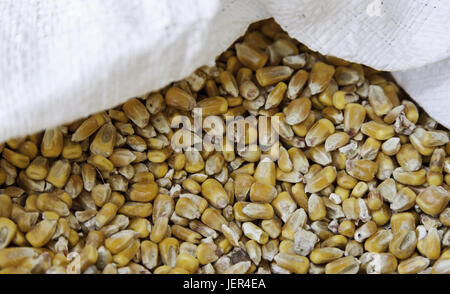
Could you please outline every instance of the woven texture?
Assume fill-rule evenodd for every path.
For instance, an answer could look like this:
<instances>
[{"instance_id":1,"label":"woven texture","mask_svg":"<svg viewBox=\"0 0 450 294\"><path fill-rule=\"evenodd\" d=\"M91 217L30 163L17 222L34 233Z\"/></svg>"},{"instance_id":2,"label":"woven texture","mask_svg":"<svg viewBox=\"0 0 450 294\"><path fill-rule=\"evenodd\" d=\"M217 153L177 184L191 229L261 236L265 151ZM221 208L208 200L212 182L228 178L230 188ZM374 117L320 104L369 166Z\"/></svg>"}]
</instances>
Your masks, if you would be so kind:
<instances>
[{"instance_id":1,"label":"woven texture","mask_svg":"<svg viewBox=\"0 0 450 294\"><path fill-rule=\"evenodd\" d=\"M395 71L394 76L411 96L442 124L450 128L450 117L444 112L450 103L450 17L450 1L426 0L339 0L256 0L236 1L230 0L176 1L142 0L27 0L0 0L0 142L9 138L28 134L74 120L93 113L116 106L131 97L139 96L150 90L156 90L175 80L183 79L199 66L213 63L216 56L243 34L250 23L273 16L290 35L315 50L384 70Z\"/></svg>"}]
</instances>

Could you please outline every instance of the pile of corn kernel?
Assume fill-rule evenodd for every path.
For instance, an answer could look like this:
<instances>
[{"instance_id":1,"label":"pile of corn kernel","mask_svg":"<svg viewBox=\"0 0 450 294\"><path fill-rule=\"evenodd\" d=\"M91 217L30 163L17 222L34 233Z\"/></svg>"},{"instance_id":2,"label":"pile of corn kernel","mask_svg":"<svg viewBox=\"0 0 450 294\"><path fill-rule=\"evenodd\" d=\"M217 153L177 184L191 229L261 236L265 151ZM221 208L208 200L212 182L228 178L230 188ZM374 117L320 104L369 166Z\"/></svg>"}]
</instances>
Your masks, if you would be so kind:
<instances>
[{"instance_id":1,"label":"pile of corn kernel","mask_svg":"<svg viewBox=\"0 0 450 294\"><path fill-rule=\"evenodd\" d=\"M252 24L248 32L218 58L215 67L201 67L189 77L143 97L136 97L117 107L65 125L0 144L0 273L190 273L325 274L348 273L450 273L450 193L450 134L413 103L387 73L314 52L289 37L272 19ZM216 115L224 125L224 116L266 116L270 122L263 132L258 132L263 127L251 123L245 134L245 144L255 147L254 151L216 150L204 142L203 150L173 148L172 137L181 132L192 134L194 127L173 127L172 123L190 119L194 108L202 108L204 118ZM280 140L272 144L270 139L275 129ZM225 139L222 143L230 148L235 143Z\"/></svg>"}]
</instances>

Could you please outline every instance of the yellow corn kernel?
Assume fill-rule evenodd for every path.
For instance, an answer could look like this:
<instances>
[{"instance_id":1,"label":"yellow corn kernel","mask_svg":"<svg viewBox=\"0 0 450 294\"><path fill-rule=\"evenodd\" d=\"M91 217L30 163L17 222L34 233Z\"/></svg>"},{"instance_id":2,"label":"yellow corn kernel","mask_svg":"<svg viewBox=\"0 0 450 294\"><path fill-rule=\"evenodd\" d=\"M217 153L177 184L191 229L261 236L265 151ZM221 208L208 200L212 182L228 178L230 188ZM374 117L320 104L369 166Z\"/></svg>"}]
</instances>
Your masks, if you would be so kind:
<instances>
[{"instance_id":1,"label":"yellow corn kernel","mask_svg":"<svg viewBox=\"0 0 450 294\"><path fill-rule=\"evenodd\" d=\"M447 132L443 131L425 131L422 138L422 142L423 146L430 148L431 147L441 146L447 144L445 143L449 142L449 138Z\"/></svg>"},{"instance_id":2,"label":"yellow corn kernel","mask_svg":"<svg viewBox=\"0 0 450 294\"><path fill-rule=\"evenodd\" d=\"M204 199L198 196L189 195L190 196L182 197L176 202L175 211L179 216L184 217L191 220L200 218L201 215L208 205L208 202Z\"/></svg>"},{"instance_id":3,"label":"yellow corn kernel","mask_svg":"<svg viewBox=\"0 0 450 294\"><path fill-rule=\"evenodd\" d=\"M150 182L146 183L136 183L132 185L128 193L130 200L140 202L147 202L151 201L157 196L158 190L158 186L156 182Z\"/></svg>"},{"instance_id":4,"label":"yellow corn kernel","mask_svg":"<svg viewBox=\"0 0 450 294\"><path fill-rule=\"evenodd\" d=\"M143 128L148 125L150 119L150 115L146 108L138 99L134 98L129 100L122 105L122 109L126 115L131 121L138 126L138 127Z\"/></svg>"},{"instance_id":5,"label":"yellow corn kernel","mask_svg":"<svg viewBox=\"0 0 450 294\"><path fill-rule=\"evenodd\" d=\"M370 85L369 88L368 100L374 111L377 116L382 116L388 113L393 107L393 105L391 101L387 96L384 91L383 88L377 85Z\"/></svg>"},{"instance_id":6,"label":"yellow corn kernel","mask_svg":"<svg viewBox=\"0 0 450 294\"><path fill-rule=\"evenodd\" d=\"M393 126L376 122L374 121L369 121L371 122L363 123L361 127L361 132L366 135L382 141L386 140L394 136L395 132Z\"/></svg>"},{"instance_id":7,"label":"yellow corn kernel","mask_svg":"<svg viewBox=\"0 0 450 294\"><path fill-rule=\"evenodd\" d=\"M119 212L127 216L132 217L147 217L151 215L152 213L152 204L150 203L129 202L128 202L126 202L119 210Z\"/></svg>"},{"instance_id":8,"label":"yellow corn kernel","mask_svg":"<svg viewBox=\"0 0 450 294\"><path fill-rule=\"evenodd\" d=\"M67 267L67 273L74 274L83 272L90 266L96 263L98 258L98 254L97 249L93 247L88 245L81 250L79 258L75 258Z\"/></svg>"},{"instance_id":9,"label":"yellow corn kernel","mask_svg":"<svg viewBox=\"0 0 450 294\"><path fill-rule=\"evenodd\" d=\"M165 163L153 163L149 164L149 168L150 172L154 175L154 177L159 179L160 178L164 177L167 173L169 169L168 164L164 162Z\"/></svg>"},{"instance_id":10,"label":"yellow corn kernel","mask_svg":"<svg viewBox=\"0 0 450 294\"><path fill-rule=\"evenodd\" d=\"M64 139L64 144L62 152L62 156L66 159L73 160L81 157L83 152L81 144L72 141L68 138Z\"/></svg>"},{"instance_id":11,"label":"yellow corn kernel","mask_svg":"<svg viewBox=\"0 0 450 294\"><path fill-rule=\"evenodd\" d=\"M371 181L375 176L378 167L376 162L368 160L361 160L357 159L355 160L347 160L346 165L346 172L351 176L359 180L364 181Z\"/></svg>"},{"instance_id":12,"label":"yellow corn kernel","mask_svg":"<svg viewBox=\"0 0 450 294\"><path fill-rule=\"evenodd\" d=\"M356 179L349 175L343 170L342 170L337 173L337 175L336 180L338 185L343 188L348 189L352 189L356 186L358 182Z\"/></svg>"},{"instance_id":13,"label":"yellow corn kernel","mask_svg":"<svg viewBox=\"0 0 450 294\"><path fill-rule=\"evenodd\" d=\"M88 159L88 163L104 172L111 172L114 168L115 164L107 158L100 155L91 155ZM115 165L118 167L121 167L119 166Z\"/></svg>"},{"instance_id":14,"label":"yellow corn kernel","mask_svg":"<svg viewBox=\"0 0 450 294\"><path fill-rule=\"evenodd\" d=\"M309 98L299 98L292 100L287 107L285 113L286 117L285 118L285 122L289 125L295 125L299 124L305 120L306 120L310 113L311 109L311 102Z\"/></svg>"},{"instance_id":15,"label":"yellow corn kernel","mask_svg":"<svg viewBox=\"0 0 450 294\"><path fill-rule=\"evenodd\" d=\"M382 152L387 155L390 156L396 155L399 150L400 150L401 146L400 142L400 138L396 137L392 137L384 142L381 146Z\"/></svg>"},{"instance_id":16,"label":"yellow corn kernel","mask_svg":"<svg viewBox=\"0 0 450 294\"><path fill-rule=\"evenodd\" d=\"M389 251L393 254L400 259L404 259L410 257L414 252L416 247L417 241L417 237L415 231L406 229L403 229L394 234L392 239L389 243Z\"/></svg>"},{"instance_id":17,"label":"yellow corn kernel","mask_svg":"<svg viewBox=\"0 0 450 294\"><path fill-rule=\"evenodd\" d=\"M294 212L297 207L297 205L288 192L282 192L277 195L277 196L272 202L271 204L273 207L278 216L285 222L287 221L292 212Z\"/></svg>"},{"instance_id":18,"label":"yellow corn kernel","mask_svg":"<svg viewBox=\"0 0 450 294\"><path fill-rule=\"evenodd\" d=\"M228 109L228 103L226 99L222 97L218 96L214 96L216 97L212 97L201 100L202 101L197 102L196 107L201 108L203 117L215 115L218 115L226 113Z\"/></svg>"},{"instance_id":19,"label":"yellow corn kernel","mask_svg":"<svg viewBox=\"0 0 450 294\"><path fill-rule=\"evenodd\" d=\"M5 194L0 194L0 217L8 218L11 216L12 208L12 202L11 197Z\"/></svg>"},{"instance_id":20,"label":"yellow corn kernel","mask_svg":"<svg viewBox=\"0 0 450 294\"><path fill-rule=\"evenodd\" d=\"M13 165L17 167L22 169L26 168L29 164L31 159L27 156L11 150L5 147L2 154L4 158Z\"/></svg>"},{"instance_id":21,"label":"yellow corn kernel","mask_svg":"<svg viewBox=\"0 0 450 294\"><path fill-rule=\"evenodd\" d=\"M331 262L342 257L344 252L341 249L329 247L325 247L323 248L317 248L313 250L310 254L310 261L314 263L315 264L322 264Z\"/></svg>"},{"instance_id":22,"label":"yellow corn kernel","mask_svg":"<svg viewBox=\"0 0 450 294\"><path fill-rule=\"evenodd\" d=\"M292 129L296 136L302 137L306 136L307 133L312 125L314 124L316 116L314 112L312 111L311 111L304 121L298 124L292 125Z\"/></svg>"},{"instance_id":23,"label":"yellow corn kernel","mask_svg":"<svg viewBox=\"0 0 450 294\"><path fill-rule=\"evenodd\" d=\"M304 70L298 70L292 77L289 82L288 88L287 91L287 97L292 100L297 98L300 92L303 88L308 80L309 76L308 72Z\"/></svg>"},{"instance_id":24,"label":"yellow corn kernel","mask_svg":"<svg viewBox=\"0 0 450 294\"><path fill-rule=\"evenodd\" d=\"M428 214L432 215L436 215L443 211L446 208L450 198L448 191L443 188L439 186L430 186L421 192L420 192L416 199L416 202L423 211Z\"/></svg>"},{"instance_id":25,"label":"yellow corn kernel","mask_svg":"<svg viewBox=\"0 0 450 294\"><path fill-rule=\"evenodd\" d=\"M305 257L290 253L278 253L274 258L275 261L277 265L294 273L299 274L306 274L308 271L310 264L309 265L309 260Z\"/></svg>"},{"instance_id":26,"label":"yellow corn kernel","mask_svg":"<svg viewBox=\"0 0 450 294\"><path fill-rule=\"evenodd\" d=\"M0 169L0 185L2 185L6 182L7 178L7 176L6 172L2 169Z\"/></svg>"},{"instance_id":27,"label":"yellow corn kernel","mask_svg":"<svg viewBox=\"0 0 450 294\"><path fill-rule=\"evenodd\" d=\"M413 207L416 202L416 195L414 191L407 187L403 187L393 198L390 207L393 210L398 211L400 212L405 211Z\"/></svg>"},{"instance_id":28,"label":"yellow corn kernel","mask_svg":"<svg viewBox=\"0 0 450 294\"><path fill-rule=\"evenodd\" d=\"M337 109L333 107L326 107L321 110L321 113L324 118L331 120L330 121L334 124L338 125L342 123L344 118L343 115L342 111Z\"/></svg>"},{"instance_id":29,"label":"yellow corn kernel","mask_svg":"<svg viewBox=\"0 0 450 294\"><path fill-rule=\"evenodd\" d=\"M446 258L441 258L439 259L433 264L432 271L433 274L449 274L450 272L449 262L449 258L448 257Z\"/></svg>"},{"instance_id":30,"label":"yellow corn kernel","mask_svg":"<svg viewBox=\"0 0 450 294\"><path fill-rule=\"evenodd\" d=\"M290 240L284 240L280 242L279 247L279 251L280 253L284 253L295 254L294 249L294 242Z\"/></svg>"},{"instance_id":31,"label":"yellow corn kernel","mask_svg":"<svg viewBox=\"0 0 450 294\"><path fill-rule=\"evenodd\" d=\"M13 240L16 234L17 230L17 226L14 222L9 219L5 217L0 217L0 249L6 248Z\"/></svg>"},{"instance_id":32,"label":"yellow corn kernel","mask_svg":"<svg viewBox=\"0 0 450 294\"><path fill-rule=\"evenodd\" d=\"M371 160L375 160L377 156L379 150L381 146L381 143L373 138L370 137L366 139L366 140L359 150L360 155L362 159Z\"/></svg>"},{"instance_id":33,"label":"yellow corn kernel","mask_svg":"<svg viewBox=\"0 0 450 294\"><path fill-rule=\"evenodd\" d=\"M445 157L446 153L443 148L438 148L434 150L430 159L429 167L431 172L433 172L442 173L446 159Z\"/></svg>"},{"instance_id":34,"label":"yellow corn kernel","mask_svg":"<svg viewBox=\"0 0 450 294\"><path fill-rule=\"evenodd\" d=\"M40 221L34 228L27 232L25 236L28 242L34 247L38 248L43 246L49 242L55 231L57 226L57 221L55 220L49 220L45 219L41 221Z\"/></svg>"},{"instance_id":35,"label":"yellow corn kernel","mask_svg":"<svg viewBox=\"0 0 450 294\"><path fill-rule=\"evenodd\" d=\"M430 260L424 257L420 256L415 256L400 262L397 269L399 274L416 274L420 272L429 266L430 262Z\"/></svg>"},{"instance_id":36,"label":"yellow corn kernel","mask_svg":"<svg viewBox=\"0 0 450 294\"><path fill-rule=\"evenodd\" d=\"M316 62L312 67L309 79L309 86L312 96L319 93L326 89L332 78L335 72L335 68L331 65L326 64L322 62Z\"/></svg>"},{"instance_id":37,"label":"yellow corn kernel","mask_svg":"<svg viewBox=\"0 0 450 294\"><path fill-rule=\"evenodd\" d=\"M166 147L166 148L159 150L152 150L148 151L147 156L148 160L151 162L156 163L160 163L164 162L170 157L172 150L170 147Z\"/></svg>"},{"instance_id":38,"label":"yellow corn kernel","mask_svg":"<svg viewBox=\"0 0 450 294\"><path fill-rule=\"evenodd\" d=\"M165 97L165 101L167 105L176 109L182 110L185 111L191 111L194 107L196 103L195 99L188 93L180 88L176 87L171 87L166 93Z\"/></svg>"},{"instance_id":39,"label":"yellow corn kernel","mask_svg":"<svg viewBox=\"0 0 450 294\"><path fill-rule=\"evenodd\" d=\"M106 114L104 113L99 113L93 115L84 121L82 123L76 130L73 134L71 139L75 142L80 142L86 139L87 138L100 128L106 121ZM61 151L62 149L62 137L61 140ZM49 157L44 154L43 155L45 157ZM41 153L42 151L42 145L41 147Z\"/></svg>"},{"instance_id":40,"label":"yellow corn kernel","mask_svg":"<svg viewBox=\"0 0 450 294\"><path fill-rule=\"evenodd\" d=\"M404 144L397 153L396 156L397 161L402 168L406 171L410 172L419 170L422 164L422 157L413 146L414 145L408 144Z\"/></svg>"},{"instance_id":41,"label":"yellow corn kernel","mask_svg":"<svg viewBox=\"0 0 450 294\"><path fill-rule=\"evenodd\" d=\"M204 182L203 182L201 186L202 188L202 194L209 202L209 203L215 207L220 209L225 207L228 203L228 196L222 185L216 180L214 179L209 179Z\"/></svg>"},{"instance_id":42,"label":"yellow corn kernel","mask_svg":"<svg viewBox=\"0 0 450 294\"><path fill-rule=\"evenodd\" d=\"M308 199L305 192L305 185L302 183L296 183L295 185L291 187L291 190L292 196L296 203L302 208L306 211L308 211Z\"/></svg>"},{"instance_id":43,"label":"yellow corn kernel","mask_svg":"<svg viewBox=\"0 0 450 294\"><path fill-rule=\"evenodd\" d=\"M357 242L361 242L373 235L377 230L377 224L373 221L368 221L368 222L364 224L357 229L356 230L354 236L354 238Z\"/></svg>"},{"instance_id":44,"label":"yellow corn kernel","mask_svg":"<svg viewBox=\"0 0 450 294\"><path fill-rule=\"evenodd\" d=\"M7 141L6 142L7 145L13 149L15 149L19 148L20 144L24 142L25 138L14 138L12 139L11 139Z\"/></svg>"},{"instance_id":45,"label":"yellow corn kernel","mask_svg":"<svg viewBox=\"0 0 450 294\"><path fill-rule=\"evenodd\" d=\"M354 103L350 103L345 106L344 115L344 131L351 137L355 136L359 131L365 119L366 115L366 110L362 105Z\"/></svg>"},{"instance_id":46,"label":"yellow corn kernel","mask_svg":"<svg viewBox=\"0 0 450 294\"><path fill-rule=\"evenodd\" d=\"M306 223L307 217L305 210L300 208L296 210L292 213L287 221L282 228L282 237L290 240L294 240L294 236L296 232L299 227L303 227ZM278 225L281 224L278 219L274 219L272 222L261 224L263 228L266 232L270 231L269 236L278 235Z\"/></svg>"},{"instance_id":47,"label":"yellow corn kernel","mask_svg":"<svg viewBox=\"0 0 450 294\"><path fill-rule=\"evenodd\" d=\"M388 206L389 205L384 204L377 210L375 210L371 212L372 216L372 220L379 226L386 225L384 224L388 223L391 216L391 211Z\"/></svg>"},{"instance_id":48,"label":"yellow corn kernel","mask_svg":"<svg viewBox=\"0 0 450 294\"><path fill-rule=\"evenodd\" d=\"M219 77L220 83L221 81L222 86L227 93L234 97L238 97L239 93L238 85L232 73L231 72L226 70L220 73Z\"/></svg>"},{"instance_id":49,"label":"yellow corn kernel","mask_svg":"<svg viewBox=\"0 0 450 294\"><path fill-rule=\"evenodd\" d=\"M338 90L338 86L334 79L332 79L324 91L323 91L319 94L318 99L322 104L329 107L333 106L333 97L334 93Z\"/></svg>"},{"instance_id":50,"label":"yellow corn kernel","mask_svg":"<svg viewBox=\"0 0 450 294\"><path fill-rule=\"evenodd\" d=\"M119 208L116 204L109 202L111 203L107 203L104 205L102 207L96 215L95 218L96 227L99 229L106 225L115 217L117 212Z\"/></svg>"},{"instance_id":51,"label":"yellow corn kernel","mask_svg":"<svg viewBox=\"0 0 450 294\"><path fill-rule=\"evenodd\" d=\"M343 91L337 91L332 95L332 100L333 106L337 109L341 110L345 109L346 105L350 103L357 102L358 98L358 97L355 93Z\"/></svg>"},{"instance_id":52,"label":"yellow corn kernel","mask_svg":"<svg viewBox=\"0 0 450 294\"><path fill-rule=\"evenodd\" d=\"M348 242L348 240L345 236L341 235L333 235L322 242L321 247L325 248L326 247L333 247L341 249L345 249L346 246Z\"/></svg>"},{"instance_id":53,"label":"yellow corn kernel","mask_svg":"<svg viewBox=\"0 0 450 294\"><path fill-rule=\"evenodd\" d=\"M135 256L136 254L139 250L140 245L139 240L133 240L129 246L117 254L113 256L113 260L118 266L123 267L127 265Z\"/></svg>"},{"instance_id":54,"label":"yellow corn kernel","mask_svg":"<svg viewBox=\"0 0 450 294\"><path fill-rule=\"evenodd\" d=\"M384 180L390 177L391 177L392 174L394 170L394 162L391 157L387 156L383 152L379 152L377 156L376 162L378 166L376 177L380 180Z\"/></svg>"},{"instance_id":55,"label":"yellow corn kernel","mask_svg":"<svg viewBox=\"0 0 450 294\"><path fill-rule=\"evenodd\" d=\"M186 156L182 153L177 153L175 154L174 154L169 158L168 163L171 168L173 168L178 171L178 170L182 170L184 168L186 161Z\"/></svg>"},{"instance_id":56,"label":"yellow corn kernel","mask_svg":"<svg viewBox=\"0 0 450 294\"><path fill-rule=\"evenodd\" d=\"M400 105L400 101L398 97L399 92L399 88L394 83L388 82L388 84L383 87L384 92L391 102L394 107L396 107Z\"/></svg>"},{"instance_id":57,"label":"yellow corn kernel","mask_svg":"<svg viewBox=\"0 0 450 294\"><path fill-rule=\"evenodd\" d=\"M116 129L112 123L107 123L102 126L96 135L90 146L90 150L92 154L99 155L106 157L111 156L113 152L117 134Z\"/></svg>"},{"instance_id":58,"label":"yellow corn kernel","mask_svg":"<svg viewBox=\"0 0 450 294\"><path fill-rule=\"evenodd\" d=\"M170 228L172 228L172 234L176 237L182 240L196 244L199 243L202 236L199 234L191 230L186 228L179 225L174 225Z\"/></svg>"},{"instance_id":59,"label":"yellow corn kernel","mask_svg":"<svg viewBox=\"0 0 450 294\"><path fill-rule=\"evenodd\" d=\"M275 186L276 180L276 174L275 163L269 160L263 160L258 163L254 173L255 180L256 182L270 185Z\"/></svg>"},{"instance_id":60,"label":"yellow corn kernel","mask_svg":"<svg viewBox=\"0 0 450 294\"><path fill-rule=\"evenodd\" d=\"M205 163L200 153L196 150L190 150L185 152L186 161L185 166L185 170L190 173L195 173L200 171L204 168L205 164Z\"/></svg>"},{"instance_id":61,"label":"yellow corn kernel","mask_svg":"<svg viewBox=\"0 0 450 294\"><path fill-rule=\"evenodd\" d=\"M263 51L249 43L245 42L246 43L238 43L235 45L236 53L238 59L240 63L249 68L253 70L257 70L265 65L269 57Z\"/></svg>"},{"instance_id":62,"label":"yellow corn kernel","mask_svg":"<svg viewBox=\"0 0 450 294\"><path fill-rule=\"evenodd\" d=\"M309 218L313 221L321 220L325 218L326 216L326 208L324 204L323 199L316 194L311 194L311 195L308 200L308 210Z\"/></svg>"},{"instance_id":63,"label":"yellow corn kernel","mask_svg":"<svg viewBox=\"0 0 450 294\"><path fill-rule=\"evenodd\" d=\"M320 119L313 125L306 135L305 140L307 146L312 147L316 146L324 142L329 136L335 132L335 128L333 124L330 120L326 119Z\"/></svg>"},{"instance_id":64,"label":"yellow corn kernel","mask_svg":"<svg viewBox=\"0 0 450 294\"><path fill-rule=\"evenodd\" d=\"M42 156L43 156L47 158L54 158L58 157L61 153L63 149L63 135L60 129L59 128L55 128L53 129L49 129L44 132L44 135L42 139L41 145L41 149L40 149Z\"/></svg>"},{"instance_id":65,"label":"yellow corn kernel","mask_svg":"<svg viewBox=\"0 0 450 294\"><path fill-rule=\"evenodd\" d=\"M43 193L38 196L36 200L36 205L39 210L44 211L51 211L56 213L60 216L68 216L70 212L69 211L69 207L65 202L61 200L54 194Z\"/></svg>"},{"instance_id":66,"label":"yellow corn kernel","mask_svg":"<svg viewBox=\"0 0 450 294\"><path fill-rule=\"evenodd\" d=\"M409 172L404 170L404 169L400 167L393 170L393 178L398 182L402 184L416 186L424 184L426 181L426 173L425 169L421 169L417 171L415 171Z\"/></svg>"},{"instance_id":67,"label":"yellow corn kernel","mask_svg":"<svg viewBox=\"0 0 450 294\"><path fill-rule=\"evenodd\" d=\"M425 133L426 133L425 129L421 128L422 127L417 127L414 131L409 137L410 142L419 153L425 156L428 156L432 154L434 150L434 147L427 147L423 145L424 137Z\"/></svg>"},{"instance_id":68,"label":"yellow corn kernel","mask_svg":"<svg viewBox=\"0 0 450 294\"><path fill-rule=\"evenodd\" d=\"M368 186L366 182L361 182L363 181L359 182L354 186L354 187L351 192L351 196L358 198L360 198L365 195L368 190Z\"/></svg>"},{"instance_id":69,"label":"yellow corn kernel","mask_svg":"<svg viewBox=\"0 0 450 294\"><path fill-rule=\"evenodd\" d=\"M158 267L154 270L154 272L152 273L157 274L169 274L171 272L172 268L172 267L166 265L162 265Z\"/></svg>"},{"instance_id":70,"label":"yellow corn kernel","mask_svg":"<svg viewBox=\"0 0 450 294\"><path fill-rule=\"evenodd\" d=\"M393 234L388 230L381 229L367 239L364 244L364 247L367 251L372 252L380 253L384 252L388 249L390 241L393 239Z\"/></svg>"},{"instance_id":71,"label":"yellow corn kernel","mask_svg":"<svg viewBox=\"0 0 450 294\"><path fill-rule=\"evenodd\" d=\"M244 207L241 209L244 214L252 219L272 219L274 215L274 211L271 205L267 203L249 203Z\"/></svg>"},{"instance_id":72,"label":"yellow corn kernel","mask_svg":"<svg viewBox=\"0 0 450 294\"><path fill-rule=\"evenodd\" d=\"M390 221L391 228L394 235L398 233L402 230L405 230L414 231L416 227L415 225L416 223L416 219L413 213L409 212L404 212L406 213L398 213L393 215Z\"/></svg>"},{"instance_id":73,"label":"yellow corn kernel","mask_svg":"<svg viewBox=\"0 0 450 294\"><path fill-rule=\"evenodd\" d=\"M179 254L176 259L176 267L179 267L185 269L188 273L192 274L196 273L199 267L199 261L194 257L188 254Z\"/></svg>"},{"instance_id":74,"label":"yellow corn kernel","mask_svg":"<svg viewBox=\"0 0 450 294\"><path fill-rule=\"evenodd\" d=\"M323 189L333 183L336 178L336 169L332 166L328 166L322 169L311 177L306 180L306 185L305 192L314 193L315 193Z\"/></svg>"},{"instance_id":75,"label":"yellow corn kernel","mask_svg":"<svg viewBox=\"0 0 450 294\"><path fill-rule=\"evenodd\" d=\"M340 170L345 169L346 159L347 161L347 156L344 154L336 150L331 152L331 156L332 160L331 164L336 167L337 170Z\"/></svg>"},{"instance_id":76,"label":"yellow corn kernel","mask_svg":"<svg viewBox=\"0 0 450 294\"><path fill-rule=\"evenodd\" d=\"M424 256L430 259L434 260L439 258L441 254L441 240L436 228L431 228L426 232L422 233L418 228L419 233L417 244L417 248L420 253ZM422 227L423 231L427 230ZM423 233L426 236L421 236Z\"/></svg>"},{"instance_id":77,"label":"yellow corn kernel","mask_svg":"<svg viewBox=\"0 0 450 294\"><path fill-rule=\"evenodd\" d=\"M354 236L355 228L355 223L349 220L343 220L345 221L341 222L338 228L338 230L339 234L351 238Z\"/></svg>"},{"instance_id":78,"label":"yellow corn kernel","mask_svg":"<svg viewBox=\"0 0 450 294\"><path fill-rule=\"evenodd\" d=\"M277 107L281 102L284 97L287 90L287 85L283 82L279 82L273 89L269 94L266 100L265 106L264 107L266 110Z\"/></svg>"},{"instance_id":79,"label":"yellow corn kernel","mask_svg":"<svg viewBox=\"0 0 450 294\"><path fill-rule=\"evenodd\" d=\"M227 223L225 219L219 210L212 208L206 208L201 217L201 221L211 228L218 231L221 231L222 225L226 224Z\"/></svg>"},{"instance_id":80,"label":"yellow corn kernel","mask_svg":"<svg viewBox=\"0 0 450 294\"><path fill-rule=\"evenodd\" d=\"M123 230L119 232L112 235L105 240L105 247L113 254L117 254L122 251L126 249L134 240L136 240L138 234L135 231L131 230Z\"/></svg>"},{"instance_id":81,"label":"yellow corn kernel","mask_svg":"<svg viewBox=\"0 0 450 294\"><path fill-rule=\"evenodd\" d=\"M329 263L325 266L325 273L328 274L354 274L358 273L359 269L359 263L357 259L355 257L351 256L346 256L348 257L342 257L333 261Z\"/></svg>"},{"instance_id":82,"label":"yellow corn kernel","mask_svg":"<svg viewBox=\"0 0 450 294\"><path fill-rule=\"evenodd\" d=\"M411 101L403 100L401 104L405 106L405 110L404 111L406 116L408 120L415 124L418 122L419 118L419 113L417 108Z\"/></svg>"},{"instance_id":83,"label":"yellow corn kernel","mask_svg":"<svg viewBox=\"0 0 450 294\"><path fill-rule=\"evenodd\" d=\"M233 75L237 73L237 72L242 66L242 64L241 64L236 56L230 56L232 57L228 58L226 66L226 71L228 71L232 73ZM192 83L189 84L193 86L193 90L195 91L200 90L202 89L198 87L194 87L194 84Z\"/></svg>"},{"instance_id":84,"label":"yellow corn kernel","mask_svg":"<svg viewBox=\"0 0 450 294\"><path fill-rule=\"evenodd\" d=\"M71 171L71 166L68 160L64 159L63 160L59 160L54 162L50 168L50 169L46 178L46 182L47 181L54 185L55 187L62 188L64 187L70 175Z\"/></svg>"},{"instance_id":85,"label":"yellow corn kernel","mask_svg":"<svg viewBox=\"0 0 450 294\"><path fill-rule=\"evenodd\" d=\"M333 151L347 144L349 140L349 136L347 133L343 132L337 132L328 136L326 140L324 145L327 152Z\"/></svg>"},{"instance_id":86,"label":"yellow corn kernel","mask_svg":"<svg viewBox=\"0 0 450 294\"><path fill-rule=\"evenodd\" d=\"M360 206L358 200L358 199L351 197L344 200L343 200L342 204L342 208L345 215L347 219L351 220L355 220L359 219L360 210Z\"/></svg>"},{"instance_id":87,"label":"yellow corn kernel","mask_svg":"<svg viewBox=\"0 0 450 294\"><path fill-rule=\"evenodd\" d=\"M241 83L239 89L241 96L250 101L254 100L258 97L259 97L260 92L258 87L250 80L246 80Z\"/></svg>"},{"instance_id":88,"label":"yellow corn kernel","mask_svg":"<svg viewBox=\"0 0 450 294\"><path fill-rule=\"evenodd\" d=\"M233 211L235 220L243 222L244 221L249 221L253 220L252 218L244 213L243 210L249 203L250 202L238 201L237 203L236 201L233 207Z\"/></svg>"},{"instance_id":89,"label":"yellow corn kernel","mask_svg":"<svg viewBox=\"0 0 450 294\"><path fill-rule=\"evenodd\" d=\"M147 240L141 242L141 246L140 246L142 262L145 267L151 270L152 269L156 267L158 263L158 256L159 258L158 251L158 246L157 244Z\"/></svg>"},{"instance_id":90,"label":"yellow corn kernel","mask_svg":"<svg viewBox=\"0 0 450 294\"><path fill-rule=\"evenodd\" d=\"M260 68L256 70L256 78L259 84L264 87L273 84L283 81L287 79L292 75L293 71L293 69L287 66L270 66L268 67Z\"/></svg>"},{"instance_id":91,"label":"yellow corn kernel","mask_svg":"<svg viewBox=\"0 0 450 294\"><path fill-rule=\"evenodd\" d=\"M261 229L261 228L250 222L244 222L242 225L242 230L245 236L252 240L256 241L257 242L262 245L267 243L269 238L268 239L268 234Z\"/></svg>"},{"instance_id":92,"label":"yellow corn kernel","mask_svg":"<svg viewBox=\"0 0 450 294\"><path fill-rule=\"evenodd\" d=\"M440 214L439 218L440 222L445 226L450 226L450 207L448 207ZM1 194L0 196L0 204L1 202ZM1 217L1 212L0 215Z\"/></svg>"},{"instance_id":93,"label":"yellow corn kernel","mask_svg":"<svg viewBox=\"0 0 450 294\"><path fill-rule=\"evenodd\" d=\"M127 123L129 120L125 113L119 110L112 109L108 111L109 116L114 120L124 123ZM161 96L161 100L162 98L162 96L160 94L157 96Z\"/></svg>"},{"instance_id":94,"label":"yellow corn kernel","mask_svg":"<svg viewBox=\"0 0 450 294\"><path fill-rule=\"evenodd\" d=\"M28 247L9 247L11 248L0 249L0 268L16 267L20 265L23 261L29 258L36 258L40 255L39 249Z\"/></svg>"},{"instance_id":95,"label":"yellow corn kernel","mask_svg":"<svg viewBox=\"0 0 450 294\"><path fill-rule=\"evenodd\" d=\"M213 243L202 243L197 246L196 253L196 255L200 264L203 265L210 263L215 262L219 257L216 252L217 252L217 245Z\"/></svg>"},{"instance_id":96,"label":"yellow corn kernel","mask_svg":"<svg viewBox=\"0 0 450 294\"><path fill-rule=\"evenodd\" d=\"M190 178L189 178L185 180L182 185L184 189L185 189L191 193L195 194L199 194L201 192L201 188L200 184L199 184L195 181Z\"/></svg>"}]
</instances>

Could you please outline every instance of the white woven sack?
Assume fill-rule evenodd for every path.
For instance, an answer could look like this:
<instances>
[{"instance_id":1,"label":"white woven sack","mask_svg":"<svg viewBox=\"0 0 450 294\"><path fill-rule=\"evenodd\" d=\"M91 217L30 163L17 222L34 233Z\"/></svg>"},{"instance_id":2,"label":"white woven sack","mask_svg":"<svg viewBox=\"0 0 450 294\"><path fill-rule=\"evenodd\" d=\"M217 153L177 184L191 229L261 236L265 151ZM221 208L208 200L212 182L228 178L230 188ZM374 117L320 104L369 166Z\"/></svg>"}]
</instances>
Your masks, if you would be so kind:
<instances>
[{"instance_id":1,"label":"white woven sack","mask_svg":"<svg viewBox=\"0 0 450 294\"><path fill-rule=\"evenodd\" d=\"M164 86L172 81L184 78L199 66L213 63L216 56L230 46L234 40L244 33L249 23L272 16L289 34L314 50L384 70L392 71L400 84L412 97L443 125L450 127L450 117L447 113L450 95L450 1L418 0L251 0L238 1L234 0L175 0L168 1L152 0L0 0L0 142L12 137L21 136L74 120L119 104L130 98Z\"/></svg>"}]
</instances>

